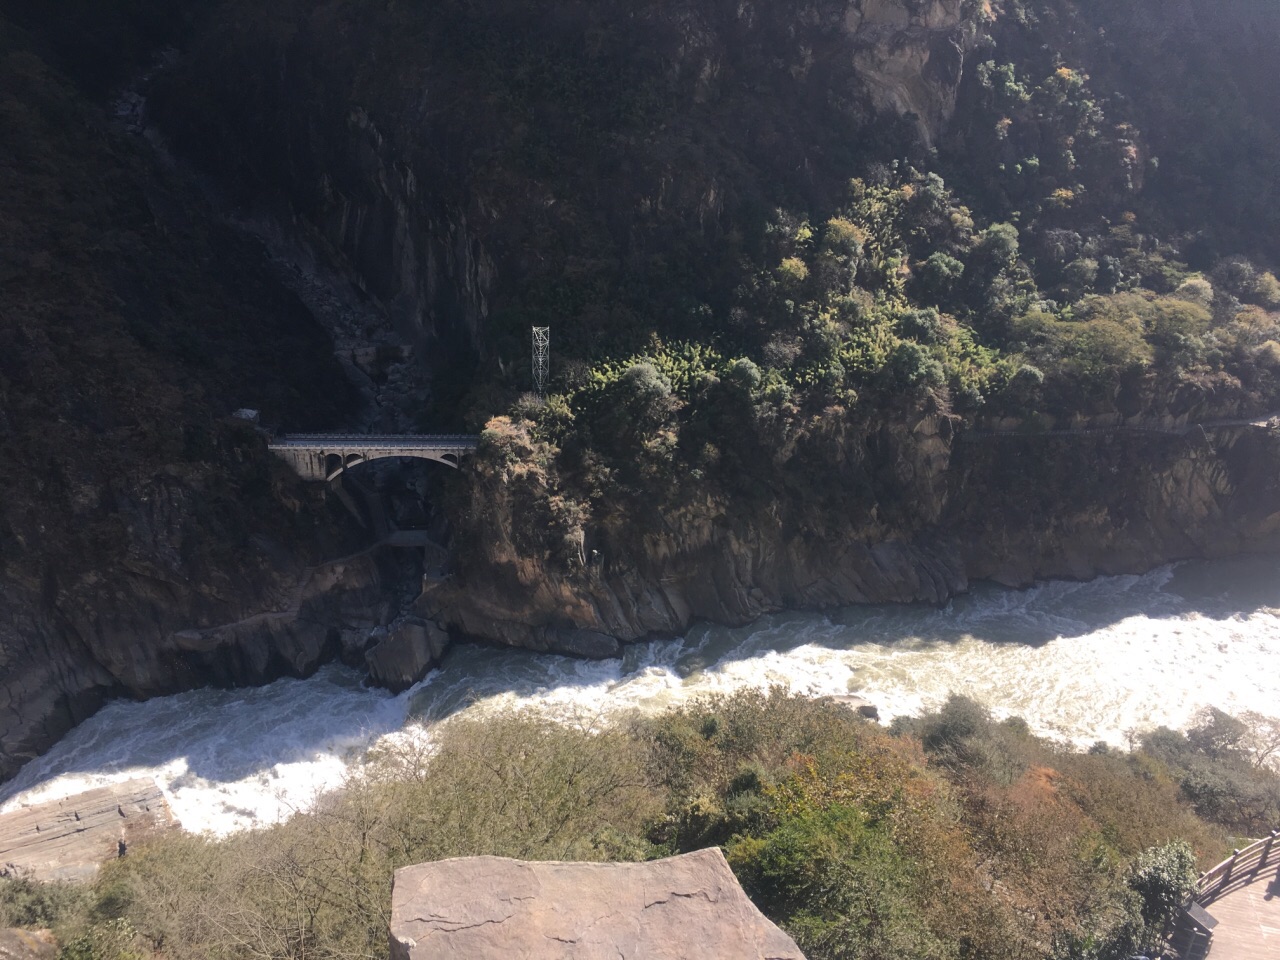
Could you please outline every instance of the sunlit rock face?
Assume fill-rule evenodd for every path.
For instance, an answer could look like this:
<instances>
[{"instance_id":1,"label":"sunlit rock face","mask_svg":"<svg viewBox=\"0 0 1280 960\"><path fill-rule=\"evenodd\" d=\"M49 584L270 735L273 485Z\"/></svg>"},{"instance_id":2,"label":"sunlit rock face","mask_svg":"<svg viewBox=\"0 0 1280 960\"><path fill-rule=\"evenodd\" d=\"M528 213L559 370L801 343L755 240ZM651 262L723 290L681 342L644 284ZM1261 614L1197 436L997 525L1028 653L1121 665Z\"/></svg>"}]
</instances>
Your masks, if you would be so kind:
<instances>
[{"instance_id":1,"label":"sunlit rock face","mask_svg":"<svg viewBox=\"0 0 1280 960\"><path fill-rule=\"evenodd\" d=\"M534 960L591 960L621 957L660 960L805 960L797 945L753 905L742 890L718 847L647 863L526 862L496 857L458 858L402 868L395 873L389 943L393 960L503 960L512 956Z\"/></svg>"},{"instance_id":2,"label":"sunlit rock face","mask_svg":"<svg viewBox=\"0 0 1280 960\"><path fill-rule=\"evenodd\" d=\"M21 876L44 882L57 881L69 882L92 881L101 865L126 854L131 844L146 842L178 826L159 787L150 778L140 778L88 791L70 798L38 804L0 815L0 857L5 867L5 876Z\"/></svg>"},{"instance_id":3,"label":"sunlit rock face","mask_svg":"<svg viewBox=\"0 0 1280 960\"><path fill-rule=\"evenodd\" d=\"M931 145L954 112L965 59L966 47L974 35L960 0L854 0L844 19L853 44L853 61L860 77L864 80L877 109L916 119L922 138Z\"/></svg>"}]
</instances>

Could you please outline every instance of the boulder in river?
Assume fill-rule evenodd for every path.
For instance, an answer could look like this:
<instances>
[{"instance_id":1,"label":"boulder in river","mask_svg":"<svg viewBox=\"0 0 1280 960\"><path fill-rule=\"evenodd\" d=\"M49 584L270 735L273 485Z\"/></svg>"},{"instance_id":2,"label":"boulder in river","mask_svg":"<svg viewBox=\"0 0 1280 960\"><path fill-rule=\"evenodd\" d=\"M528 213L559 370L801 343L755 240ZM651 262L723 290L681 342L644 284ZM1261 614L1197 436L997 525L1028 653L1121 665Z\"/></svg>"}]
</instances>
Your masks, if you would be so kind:
<instances>
[{"instance_id":1,"label":"boulder in river","mask_svg":"<svg viewBox=\"0 0 1280 960\"><path fill-rule=\"evenodd\" d=\"M384 637L364 654L370 678L375 685L389 689L394 693L399 693L421 680L440 660L449 643L448 634L434 623L417 618L405 618L392 625Z\"/></svg>"}]
</instances>

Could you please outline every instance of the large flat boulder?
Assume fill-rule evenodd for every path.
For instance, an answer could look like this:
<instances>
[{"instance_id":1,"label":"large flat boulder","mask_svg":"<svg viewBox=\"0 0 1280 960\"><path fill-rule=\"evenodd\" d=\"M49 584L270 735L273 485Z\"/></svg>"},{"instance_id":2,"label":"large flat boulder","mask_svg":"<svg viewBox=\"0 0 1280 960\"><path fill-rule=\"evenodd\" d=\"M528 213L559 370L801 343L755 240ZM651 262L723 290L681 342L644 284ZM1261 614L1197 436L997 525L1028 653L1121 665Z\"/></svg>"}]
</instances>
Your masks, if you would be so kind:
<instances>
[{"instance_id":1,"label":"large flat boulder","mask_svg":"<svg viewBox=\"0 0 1280 960\"><path fill-rule=\"evenodd\" d=\"M391 960L595 960L804 960L795 942L758 911L744 893L718 848L650 862L618 864L521 861L495 857L457 858L402 868L395 873L390 934Z\"/></svg>"},{"instance_id":2,"label":"large flat boulder","mask_svg":"<svg viewBox=\"0 0 1280 960\"><path fill-rule=\"evenodd\" d=\"M161 791L152 779L137 779L101 787L68 798L32 805L0 816L0 876L27 876L40 881L92 879L101 864L124 854L131 844L178 826Z\"/></svg>"}]
</instances>

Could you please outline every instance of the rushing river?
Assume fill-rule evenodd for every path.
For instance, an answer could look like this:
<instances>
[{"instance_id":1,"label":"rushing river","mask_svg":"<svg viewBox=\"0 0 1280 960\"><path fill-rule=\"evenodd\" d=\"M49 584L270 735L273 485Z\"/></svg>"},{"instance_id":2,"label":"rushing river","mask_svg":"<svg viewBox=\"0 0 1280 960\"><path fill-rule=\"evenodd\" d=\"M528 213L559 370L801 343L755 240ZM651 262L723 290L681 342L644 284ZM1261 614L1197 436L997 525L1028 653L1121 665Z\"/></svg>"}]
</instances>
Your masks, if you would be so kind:
<instances>
[{"instance_id":1,"label":"rushing river","mask_svg":"<svg viewBox=\"0 0 1280 960\"><path fill-rule=\"evenodd\" d=\"M634 646L621 661L597 663L517 651L468 646L453 650L441 669L399 697L362 687L356 672L331 666L307 681L284 680L258 690L202 690L142 703L114 702L79 727L0 791L3 809L137 776L155 776L186 829L224 833L278 819L310 804L320 790L340 784L348 763L379 738L429 735L431 725L461 711L480 712L508 707L548 711L558 716L604 715L633 709L656 710L706 693L780 684L810 694L858 694L878 706L883 720L933 707L955 691L985 702L997 716L1021 715L1036 732L1084 746L1100 739L1123 746L1127 733L1163 724L1182 728L1202 706L1280 714L1280 558L1252 558L1163 568L1144 576L1103 578L1089 583L1048 582L1022 592L984 586L944 607L878 607L774 615L742 629L700 625L682 639Z\"/></svg>"}]
</instances>

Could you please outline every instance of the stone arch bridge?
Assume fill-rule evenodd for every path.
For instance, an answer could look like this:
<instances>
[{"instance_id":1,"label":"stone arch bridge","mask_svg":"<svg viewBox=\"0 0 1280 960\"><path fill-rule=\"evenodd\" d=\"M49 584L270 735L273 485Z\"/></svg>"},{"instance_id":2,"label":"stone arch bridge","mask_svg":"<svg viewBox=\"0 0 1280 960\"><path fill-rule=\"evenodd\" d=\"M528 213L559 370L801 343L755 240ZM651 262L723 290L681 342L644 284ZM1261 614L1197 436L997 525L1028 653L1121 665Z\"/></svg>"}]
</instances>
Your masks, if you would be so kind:
<instances>
[{"instance_id":1,"label":"stone arch bridge","mask_svg":"<svg viewBox=\"0 0 1280 960\"><path fill-rule=\"evenodd\" d=\"M306 481L330 481L349 468L368 461L387 458L413 458L435 461L457 469L462 458L474 452L478 445L478 437L465 435L346 435L297 434L285 436L268 444L269 450L286 461Z\"/></svg>"}]
</instances>

